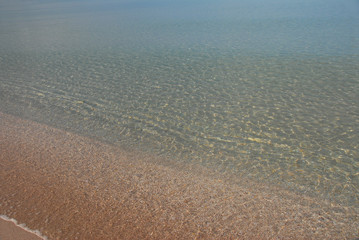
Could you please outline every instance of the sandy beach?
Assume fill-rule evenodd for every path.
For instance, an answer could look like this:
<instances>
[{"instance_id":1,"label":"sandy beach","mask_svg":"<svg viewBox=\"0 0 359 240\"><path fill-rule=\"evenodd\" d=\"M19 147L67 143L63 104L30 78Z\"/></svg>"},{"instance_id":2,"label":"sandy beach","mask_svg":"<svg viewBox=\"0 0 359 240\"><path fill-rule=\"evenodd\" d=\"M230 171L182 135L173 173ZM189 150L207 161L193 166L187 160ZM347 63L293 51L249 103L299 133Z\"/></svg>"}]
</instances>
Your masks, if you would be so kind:
<instances>
[{"instance_id":1,"label":"sandy beach","mask_svg":"<svg viewBox=\"0 0 359 240\"><path fill-rule=\"evenodd\" d=\"M359 236L359 209L345 207L338 204L287 191L281 188L221 174L203 167L192 165L172 165L157 157L134 151L124 151L118 147L41 124L0 113L0 214L17 220L18 224L25 224L29 229L38 230L49 239L354 239ZM20 231L13 223L1 220L2 239L7 239L3 229L11 227L12 231Z\"/></svg>"},{"instance_id":2,"label":"sandy beach","mask_svg":"<svg viewBox=\"0 0 359 240\"><path fill-rule=\"evenodd\" d=\"M3 240L12 240L16 239L27 240L40 240L47 239L42 237L40 237L37 233L33 232L25 227L21 226L18 225L14 219L12 222L12 220L4 218L5 217L0 217L0 239Z\"/></svg>"}]
</instances>

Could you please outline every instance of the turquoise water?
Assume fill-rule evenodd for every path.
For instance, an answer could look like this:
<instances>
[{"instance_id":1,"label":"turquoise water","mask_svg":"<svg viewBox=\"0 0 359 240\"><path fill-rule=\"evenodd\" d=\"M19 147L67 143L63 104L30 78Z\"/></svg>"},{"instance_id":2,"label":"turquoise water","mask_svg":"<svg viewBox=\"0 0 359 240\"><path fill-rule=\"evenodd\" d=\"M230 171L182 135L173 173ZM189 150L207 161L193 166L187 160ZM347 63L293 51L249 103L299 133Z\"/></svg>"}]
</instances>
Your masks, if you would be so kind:
<instances>
[{"instance_id":1,"label":"turquoise water","mask_svg":"<svg viewBox=\"0 0 359 240\"><path fill-rule=\"evenodd\" d=\"M92 137L121 146L166 156L171 160L200 164L226 172L280 185L290 189L351 205L359 205L359 2L352 0L344 1L230 1L149 1L41 1L0 3L0 111L6 112Z\"/></svg>"}]
</instances>

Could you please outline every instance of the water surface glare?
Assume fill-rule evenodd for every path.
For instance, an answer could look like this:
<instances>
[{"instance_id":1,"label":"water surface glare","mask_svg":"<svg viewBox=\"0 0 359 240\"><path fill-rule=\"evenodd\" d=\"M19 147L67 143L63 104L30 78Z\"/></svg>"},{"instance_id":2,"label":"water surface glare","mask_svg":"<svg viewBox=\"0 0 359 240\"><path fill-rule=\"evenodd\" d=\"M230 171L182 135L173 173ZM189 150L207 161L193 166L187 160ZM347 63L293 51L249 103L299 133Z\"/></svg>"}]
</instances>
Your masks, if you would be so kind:
<instances>
[{"instance_id":1,"label":"water surface glare","mask_svg":"<svg viewBox=\"0 0 359 240\"><path fill-rule=\"evenodd\" d=\"M122 146L156 153L177 161L196 163L230 173L276 184L295 190L352 205L359 205L359 5L357 0L339 4L335 1L267 1L273 4L256 1L239 3L227 0L223 2L135 1L104 2L58 1L47 3L35 0L33 4L1 3L0 18L0 111L6 112L93 137Z\"/></svg>"}]
</instances>

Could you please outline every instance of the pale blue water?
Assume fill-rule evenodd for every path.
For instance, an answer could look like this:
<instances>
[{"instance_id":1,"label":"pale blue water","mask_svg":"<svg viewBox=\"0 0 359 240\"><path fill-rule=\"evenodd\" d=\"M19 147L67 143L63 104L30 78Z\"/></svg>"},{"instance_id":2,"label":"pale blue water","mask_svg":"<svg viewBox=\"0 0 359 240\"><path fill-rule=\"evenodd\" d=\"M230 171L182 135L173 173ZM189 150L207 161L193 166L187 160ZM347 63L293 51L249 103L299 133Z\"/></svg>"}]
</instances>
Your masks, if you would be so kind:
<instances>
[{"instance_id":1,"label":"pale blue water","mask_svg":"<svg viewBox=\"0 0 359 240\"><path fill-rule=\"evenodd\" d=\"M211 1L183 1L175 0L151 1L16 1L0 1L0 111L17 115L123 146L166 156L173 160L201 164L224 171L283 186L287 188L354 206L359 204L359 2L353 0L341 1L327 0Z\"/></svg>"}]
</instances>

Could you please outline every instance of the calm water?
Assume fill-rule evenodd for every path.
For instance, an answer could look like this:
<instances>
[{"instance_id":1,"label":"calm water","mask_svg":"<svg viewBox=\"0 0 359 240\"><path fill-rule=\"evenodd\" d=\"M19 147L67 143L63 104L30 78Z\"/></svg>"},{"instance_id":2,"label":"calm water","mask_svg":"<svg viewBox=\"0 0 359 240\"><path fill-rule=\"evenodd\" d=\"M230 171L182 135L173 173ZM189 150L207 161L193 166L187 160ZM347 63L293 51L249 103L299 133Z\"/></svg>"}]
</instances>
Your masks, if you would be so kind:
<instances>
[{"instance_id":1,"label":"calm water","mask_svg":"<svg viewBox=\"0 0 359 240\"><path fill-rule=\"evenodd\" d=\"M337 201L347 205L359 205L359 1L314 0L226 1L203 0L193 1L168 0L90 1L5 1L0 1L0 111L17 115L123 146L156 153L180 161L196 163L244 176L281 185L287 188Z\"/></svg>"}]
</instances>

